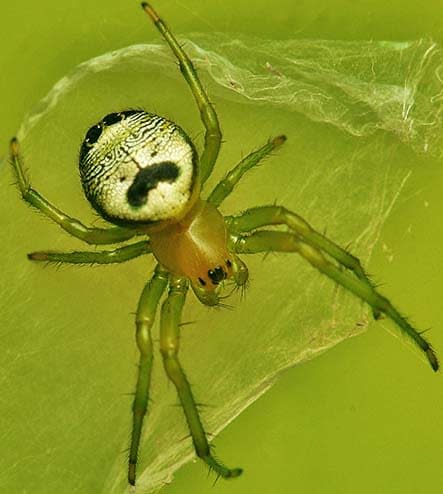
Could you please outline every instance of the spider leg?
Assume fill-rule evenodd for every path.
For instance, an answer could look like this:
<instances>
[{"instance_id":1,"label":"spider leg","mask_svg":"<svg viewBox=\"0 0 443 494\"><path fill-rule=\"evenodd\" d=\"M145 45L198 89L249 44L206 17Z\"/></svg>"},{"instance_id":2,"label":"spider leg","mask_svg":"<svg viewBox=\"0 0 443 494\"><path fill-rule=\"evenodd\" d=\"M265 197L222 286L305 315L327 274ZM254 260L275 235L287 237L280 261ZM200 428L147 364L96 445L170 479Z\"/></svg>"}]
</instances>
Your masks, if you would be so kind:
<instances>
[{"instance_id":1,"label":"spider leg","mask_svg":"<svg viewBox=\"0 0 443 494\"><path fill-rule=\"evenodd\" d=\"M212 455L208 441L198 413L197 407L188 381L178 359L180 332L179 328L182 310L185 301L188 285L185 278L173 277L170 282L169 294L162 307L160 329L160 346L165 370L169 378L175 386L188 424L196 454L219 475L225 478L238 477L242 471L240 468L230 469L216 460Z\"/></svg>"},{"instance_id":2,"label":"spider leg","mask_svg":"<svg viewBox=\"0 0 443 494\"><path fill-rule=\"evenodd\" d=\"M358 258L354 256L315 230L299 215L281 206L271 205L248 209L238 216L225 217L225 220L231 233L247 233L261 227L273 225L285 225L298 235L305 243L317 249L321 250L330 256L343 266L353 271L356 276L370 288L374 290L375 286L366 274ZM373 315L376 320L380 317L380 312L377 308L373 308Z\"/></svg>"},{"instance_id":3,"label":"spider leg","mask_svg":"<svg viewBox=\"0 0 443 494\"><path fill-rule=\"evenodd\" d=\"M252 152L243 159L231 170L224 177L216 186L211 193L207 200L212 204L217 207L229 196L245 173L258 164L262 160L280 146L286 141L286 136L280 135L267 142L264 146Z\"/></svg>"},{"instance_id":4,"label":"spider leg","mask_svg":"<svg viewBox=\"0 0 443 494\"><path fill-rule=\"evenodd\" d=\"M13 138L10 143L10 160L17 180L17 184L23 199L30 205L38 209L71 235L90 244L111 244L127 240L133 237L137 234L134 230L118 227L112 227L107 229L87 227L75 218L70 217L57 208L31 187L29 180L24 171L22 160L19 153L19 146L17 138Z\"/></svg>"},{"instance_id":5,"label":"spider leg","mask_svg":"<svg viewBox=\"0 0 443 494\"><path fill-rule=\"evenodd\" d=\"M130 449L128 471L128 481L130 485L135 485L137 461L143 422L145 416L147 411L152 364L153 358L151 328L154 322L157 306L168 282L168 273L158 264L150 281L146 284L139 300L136 316L136 340L140 355L136 388L132 410L133 410L133 420Z\"/></svg>"},{"instance_id":6,"label":"spider leg","mask_svg":"<svg viewBox=\"0 0 443 494\"><path fill-rule=\"evenodd\" d=\"M200 176L202 185L207 179L211 173L215 164L220 148L222 136L217 115L200 81L192 62L187 55L165 23L158 15L151 5L146 2L142 2L142 7L152 20L159 31L171 49L178 61L180 70L191 90L200 112L201 119L206 130L204 149L200 161Z\"/></svg>"},{"instance_id":7,"label":"spider leg","mask_svg":"<svg viewBox=\"0 0 443 494\"><path fill-rule=\"evenodd\" d=\"M33 261L43 261L51 263L84 264L102 264L121 263L151 252L148 240L139 242L108 251L88 252L60 252L40 251L29 253L27 258Z\"/></svg>"},{"instance_id":8,"label":"spider leg","mask_svg":"<svg viewBox=\"0 0 443 494\"><path fill-rule=\"evenodd\" d=\"M234 240L237 253L253 253L274 251L279 252L297 252L314 267L340 285L364 301L377 311L383 313L392 320L405 335L417 346L423 351L434 371L438 370L439 366L437 358L431 346L421 334L413 328L391 303L388 299L381 295L372 287L362 280L341 269L327 259L319 249L310 245L303 239L296 234L284 232L263 230L252 233L248 236L239 236Z\"/></svg>"},{"instance_id":9,"label":"spider leg","mask_svg":"<svg viewBox=\"0 0 443 494\"><path fill-rule=\"evenodd\" d=\"M248 282L249 278L249 273L248 269L246 265L238 256L234 256L232 263L233 274L234 280L238 288L242 288L244 289Z\"/></svg>"}]
</instances>

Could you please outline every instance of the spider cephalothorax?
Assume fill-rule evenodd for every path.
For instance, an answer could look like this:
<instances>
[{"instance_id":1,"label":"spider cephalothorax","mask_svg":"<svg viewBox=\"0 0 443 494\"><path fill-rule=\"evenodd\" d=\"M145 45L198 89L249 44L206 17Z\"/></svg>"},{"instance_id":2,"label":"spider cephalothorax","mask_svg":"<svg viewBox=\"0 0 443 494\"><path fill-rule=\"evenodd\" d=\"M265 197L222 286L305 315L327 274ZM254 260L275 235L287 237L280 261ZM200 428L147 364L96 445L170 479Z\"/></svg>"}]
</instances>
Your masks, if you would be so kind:
<instances>
[{"instance_id":1,"label":"spider cephalothorax","mask_svg":"<svg viewBox=\"0 0 443 494\"><path fill-rule=\"evenodd\" d=\"M11 160L23 198L74 236L91 244L110 244L125 241L136 236L144 236L143 240L111 250L96 252L35 252L27 255L31 260L75 264L112 263L123 262L145 254L153 254L159 263L140 297L136 317L136 340L140 353L137 382L133 405L133 419L129 457L128 482L134 486L144 417L147 413L153 354L151 331L159 302L168 287L168 294L162 304L160 326L160 348L166 373L175 386L187 421L196 453L220 476L227 478L239 476L242 469L227 467L213 456L190 385L178 359L181 315L190 283L199 300L206 305L218 305L223 282L230 279L238 287L244 287L248 279L248 270L237 254L251 254L265 252L296 252L322 273L370 305L376 319L383 313L423 352L434 370L438 369L437 357L427 341L375 287L365 273L358 259L312 228L303 218L281 206L271 205L250 208L237 216L223 217L218 208L247 171L285 142L285 136L278 136L247 156L233 167L205 199L200 198L200 189L213 170L221 143L221 132L216 114L186 53L152 7L143 2L142 7L151 18L173 51L196 102L206 131L203 151L199 159L192 143L180 127L162 117L139 110L129 110L109 114L88 130L80 152L80 174L86 197L103 218L120 226L105 228L90 228L60 211L31 187L23 169L17 139L12 139L10 148ZM281 224L283 230L274 229Z\"/></svg>"}]
</instances>

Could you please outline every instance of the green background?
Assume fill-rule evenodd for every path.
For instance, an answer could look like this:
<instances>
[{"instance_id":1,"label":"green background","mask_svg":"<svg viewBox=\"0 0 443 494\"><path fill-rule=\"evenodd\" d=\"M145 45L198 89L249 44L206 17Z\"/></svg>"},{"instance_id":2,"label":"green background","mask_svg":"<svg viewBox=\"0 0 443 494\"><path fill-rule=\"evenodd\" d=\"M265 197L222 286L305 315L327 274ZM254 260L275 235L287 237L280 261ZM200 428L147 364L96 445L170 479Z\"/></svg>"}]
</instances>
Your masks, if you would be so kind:
<instances>
[{"instance_id":1,"label":"green background","mask_svg":"<svg viewBox=\"0 0 443 494\"><path fill-rule=\"evenodd\" d=\"M164 493L281 493L301 491L313 493L382 493L439 491L443 482L441 459L443 451L443 385L440 374L434 375L424 363L373 323L367 333L347 341L311 362L287 372L273 388L223 432L217 440L217 453L231 465L241 465L246 469L243 478L230 482L219 481L214 488L205 467L198 462L184 467ZM79 62L113 49L139 42L158 41L157 33L141 21L137 2L64 2L42 1L38 3L6 4L2 6L1 101L0 135L6 152L8 139L15 133L25 114L56 82ZM357 3L345 1L273 2L238 2L157 1L156 6L178 34L199 31L236 31L282 39L294 37L355 40L365 39L407 40L427 36L443 42L441 2L362 1ZM443 312L441 303L442 215L443 209L441 164L431 162L415 173L385 226L368 270L385 283L383 291L423 327L432 327L429 337L440 354L443 350ZM46 492L23 478L17 484L17 492ZM4 201L0 208L13 215L17 204ZM2 248L10 249L7 232L2 231ZM8 448L14 445L15 431L11 431ZM22 382L23 387L31 384L32 374ZM0 442L0 456L7 457L11 451L3 451Z\"/></svg>"}]
</instances>

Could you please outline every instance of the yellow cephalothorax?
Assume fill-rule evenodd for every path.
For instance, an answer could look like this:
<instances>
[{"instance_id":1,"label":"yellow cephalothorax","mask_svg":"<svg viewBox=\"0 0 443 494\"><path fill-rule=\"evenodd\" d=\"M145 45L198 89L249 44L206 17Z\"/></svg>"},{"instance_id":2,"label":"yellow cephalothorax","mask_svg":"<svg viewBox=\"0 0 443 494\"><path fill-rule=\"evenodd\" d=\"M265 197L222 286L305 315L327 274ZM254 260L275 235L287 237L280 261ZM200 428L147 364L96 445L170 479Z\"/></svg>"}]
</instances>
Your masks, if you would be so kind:
<instances>
[{"instance_id":1,"label":"yellow cephalothorax","mask_svg":"<svg viewBox=\"0 0 443 494\"><path fill-rule=\"evenodd\" d=\"M201 301L208 305L217 305L219 301L219 291L222 282L233 277L235 282L238 286L244 286L248 278L247 267L228 248L229 235L224 218L213 204L200 199L182 220L150 234L152 251L157 260L171 272L177 275L187 277L191 282L194 292Z\"/></svg>"}]
</instances>

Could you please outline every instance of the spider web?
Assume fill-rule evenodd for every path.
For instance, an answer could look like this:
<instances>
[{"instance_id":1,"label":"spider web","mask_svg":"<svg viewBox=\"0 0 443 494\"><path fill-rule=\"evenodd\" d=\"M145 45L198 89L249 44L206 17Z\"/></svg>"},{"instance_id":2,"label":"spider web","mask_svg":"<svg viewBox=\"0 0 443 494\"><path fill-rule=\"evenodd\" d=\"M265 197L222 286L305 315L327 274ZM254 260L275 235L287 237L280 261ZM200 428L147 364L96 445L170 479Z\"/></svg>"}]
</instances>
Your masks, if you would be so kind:
<instances>
[{"instance_id":1,"label":"spider web","mask_svg":"<svg viewBox=\"0 0 443 494\"><path fill-rule=\"evenodd\" d=\"M431 157L442 157L442 50L430 40L403 42L276 41L218 34L194 36L186 45L212 95L223 125L225 144L210 184L214 183L243 155L273 135L284 133L290 138L284 149L245 179L222 208L226 215L250 206L277 201L297 211L343 246L352 241L352 251L367 263L385 221L410 171ZM126 490L126 454L117 454L127 447L130 428L130 408L137 358L133 335L133 310L154 263L147 257L120 266L50 269L24 262L24 252L47 249L82 250L85 246L21 206L15 190L8 188L5 195L17 211L13 221L2 211L1 221L16 247L4 255L2 302L8 348L0 364L5 404L3 431L23 429L23 449L16 447L17 460L3 482L12 482L33 466L41 477L34 479L35 485L44 485L44 493L88 491L120 494ZM234 296L227 301L236 309L215 311L199 305L190 294L185 311L182 342L181 358L198 401L212 406L202 408L204 426L215 435L270 387L283 370L314 357L340 341L363 331L368 319L367 309L295 256L246 257L252 280L244 301ZM123 108L142 107L175 120L201 145L202 133L196 109L167 49L162 45L136 45L87 61L57 83L23 123L19 135L34 187L69 214L100 225L83 198L76 168L78 150L86 130L106 114ZM168 385L156 353L150 413L143 435L138 480L140 492L157 492L193 454L185 424L172 387ZM24 310L17 311L16 299L21 298ZM31 413L22 404L32 403Z\"/></svg>"}]
</instances>

